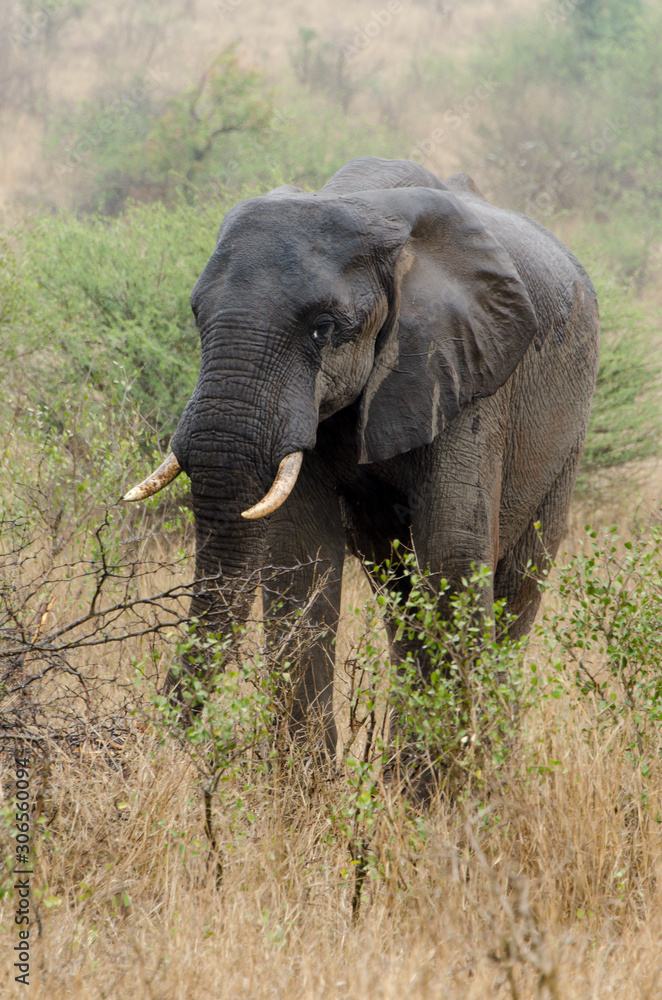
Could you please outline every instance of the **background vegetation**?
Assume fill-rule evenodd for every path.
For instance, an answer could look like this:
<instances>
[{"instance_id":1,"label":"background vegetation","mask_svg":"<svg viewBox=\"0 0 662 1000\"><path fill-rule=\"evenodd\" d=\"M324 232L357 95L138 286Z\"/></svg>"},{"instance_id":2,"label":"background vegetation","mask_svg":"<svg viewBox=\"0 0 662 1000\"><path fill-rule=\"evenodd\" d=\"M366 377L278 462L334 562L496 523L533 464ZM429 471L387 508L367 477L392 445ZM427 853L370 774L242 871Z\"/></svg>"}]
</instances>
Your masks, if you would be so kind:
<instances>
[{"instance_id":1,"label":"background vegetation","mask_svg":"<svg viewBox=\"0 0 662 1000\"><path fill-rule=\"evenodd\" d=\"M662 230L658 176L662 144L661 9L651 0L587 0L549 4L440 4L425 0L381 8L342 0L332 16L313 4L281 8L256 0L37 3L13 0L0 11L0 134L6 141L0 176L5 215L0 238L0 748L4 798L0 804L0 982L8 996L19 995L7 957L15 942L13 753L19 745L32 756L35 920L31 991L42 996L526 997L657 997L660 987L661 756L659 319ZM440 622L414 565L411 605L398 611L400 629L422 631L441 667L422 693L412 663L390 675L382 625L386 596L371 598L354 562L348 559L335 702L341 735L338 765L320 770L290 752L277 728L288 693L261 649L257 622L243 636L242 657L221 674L198 722L182 733L157 690L181 643L196 644L185 628L193 546L184 478L136 511L117 500L164 451L198 374L198 340L189 305L190 290L210 254L222 215L233 203L286 181L314 189L347 159L363 153L417 158L442 176L466 169L489 198L539 219L573 247L595 281L601 308L603 351L590 431L564 559L549 579L537 634L526 649L477 634L471 608L486 580L478 566L449 623ZM443 786L425 811L388 793L384 733L387 688L402 708L402 759L413 744L432 766L443 761ZM285 651L294 678L302 638Z\"/></svg>"}]
</instances>

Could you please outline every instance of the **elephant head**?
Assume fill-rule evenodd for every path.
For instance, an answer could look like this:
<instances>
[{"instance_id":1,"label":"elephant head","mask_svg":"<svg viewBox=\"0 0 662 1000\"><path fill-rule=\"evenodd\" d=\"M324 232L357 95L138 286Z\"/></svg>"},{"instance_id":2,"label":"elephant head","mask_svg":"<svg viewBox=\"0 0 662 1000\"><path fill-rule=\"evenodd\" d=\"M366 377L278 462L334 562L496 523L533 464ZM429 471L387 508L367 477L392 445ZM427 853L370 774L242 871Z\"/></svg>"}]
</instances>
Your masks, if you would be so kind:
<instances>
[{"instance_id":1,"label":"elephant head","mask_svg":"<svg viewBox=\"0 0 662 1000\"><path fill-rule=\"evenodd\" d=\"M213 254L193 290L192 305L201 336L202 354L199 380L172 439L172 455L157 472L126 497L137 500L160 488L183 468L191 480L197 544L196 579L210 581L231 579L260 564L267 526L262 516L284 502L296 479L302 453L315 448L318 423L360 399L356 432L356 462L377 463L428 443L472 399L494 393L514 371L538 330L533 308L511 258L471 210L469 203L447 190L433 175L415 163L364 158L347 165L320 192L308 193L289 187L238 204L224 217ZM202 586L193 601L192 614L213 616L214 587Z\"/></svg>"}]
</instances>

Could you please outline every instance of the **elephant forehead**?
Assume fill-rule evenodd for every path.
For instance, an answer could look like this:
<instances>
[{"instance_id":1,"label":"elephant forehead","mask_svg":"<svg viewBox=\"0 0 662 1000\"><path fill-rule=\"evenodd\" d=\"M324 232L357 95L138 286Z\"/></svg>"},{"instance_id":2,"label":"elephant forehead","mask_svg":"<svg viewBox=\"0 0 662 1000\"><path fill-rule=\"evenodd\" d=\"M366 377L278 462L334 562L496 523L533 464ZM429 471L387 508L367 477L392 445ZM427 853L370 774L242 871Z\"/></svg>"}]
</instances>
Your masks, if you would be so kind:
<instances>
[{"instance_id":1,"label":"elephant forehead","mask_svg":"<svg viewBox=\"0 0 662 1000\"><path fill-rule=\"evenodd\" d=\"M301 274L320 267L342 272L350 262L365 257L369 240L357 212L335 198L303 194L289 197L267 197L252 199L237 206L227 215L221 228L214 258L218 267L241 265Z\"/></svg>"}]
</instances>

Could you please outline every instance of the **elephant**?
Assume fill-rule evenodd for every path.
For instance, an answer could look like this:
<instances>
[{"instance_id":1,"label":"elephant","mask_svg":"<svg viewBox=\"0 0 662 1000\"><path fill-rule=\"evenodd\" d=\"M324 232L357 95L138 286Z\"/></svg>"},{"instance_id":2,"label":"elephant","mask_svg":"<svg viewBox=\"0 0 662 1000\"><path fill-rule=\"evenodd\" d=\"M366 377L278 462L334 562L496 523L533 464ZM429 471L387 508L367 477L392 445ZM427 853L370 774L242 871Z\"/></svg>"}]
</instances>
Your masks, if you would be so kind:
<instances>
[{"instance_id":1,"label":"elephant","mask_svg":"<svg viewBox=\"0 0 662 1000\"><path fill-rule=\"evenodd\" d=\"M578 260L554 235L533 219L489 204L468 175L456 174L443 182L418 162L363 156L348 162L317 192L286 185L233 206L223 219L214 251L193 289L191 303L202 341L199 379L174 433L169 459L124 499L137 500L157 492L183 470L190 477L196 541L195 590L189 610L199 629L224 632L228 627L227 592L254 567L283 567L283 573L263 581L264 610L277 621L305 600L321 571L325 581L309 608L310 621L324 627L302 666L290 719L292 732L301 731L314 710L323 725L321 741L333 756L337 737L333 710L334 640L340 612L342 573L347 548L367 565L369 574L405 547L413 548L419 567L459 591L473 564L486 564L491 572L482 607L488 615L495 600L504 600L513 637L527 635L542 599L537 581L526 565L542 570L555 556L564 531L585 436L598 365L598 304L592 283ZM446 614L449 591L439 591L440 614Z\"/></svg>"}]
</instances>

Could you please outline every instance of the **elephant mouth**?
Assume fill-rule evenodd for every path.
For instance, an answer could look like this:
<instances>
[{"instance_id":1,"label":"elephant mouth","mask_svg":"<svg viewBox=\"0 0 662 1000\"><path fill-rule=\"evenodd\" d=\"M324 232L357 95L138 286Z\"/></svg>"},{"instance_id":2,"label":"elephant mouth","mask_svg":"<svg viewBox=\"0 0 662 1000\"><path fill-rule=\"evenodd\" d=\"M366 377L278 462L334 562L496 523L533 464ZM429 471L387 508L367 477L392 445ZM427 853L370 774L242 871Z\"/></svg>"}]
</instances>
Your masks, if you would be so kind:
<instances>
[{"instance_id":1,"label":"elephant mouth","mask_svg":"<svg viewBox=\"0 0 662 1000\"><path fill-rule=\"evenodd\" d=\"M294 488L303 461L303 452L299 450L288 455L281 461L274 482L265 496L256 504L241 514L247 520L256 520L271 514L283 504ZM145 499L159 492L173 481L181 473L182 469L175 455L172 452L159 468L138 485L132 488L122 499L126 502L134 502Z\"/></svg>"}]
</instances>

